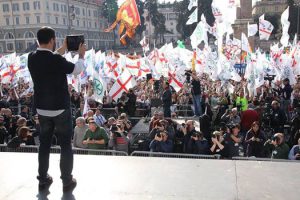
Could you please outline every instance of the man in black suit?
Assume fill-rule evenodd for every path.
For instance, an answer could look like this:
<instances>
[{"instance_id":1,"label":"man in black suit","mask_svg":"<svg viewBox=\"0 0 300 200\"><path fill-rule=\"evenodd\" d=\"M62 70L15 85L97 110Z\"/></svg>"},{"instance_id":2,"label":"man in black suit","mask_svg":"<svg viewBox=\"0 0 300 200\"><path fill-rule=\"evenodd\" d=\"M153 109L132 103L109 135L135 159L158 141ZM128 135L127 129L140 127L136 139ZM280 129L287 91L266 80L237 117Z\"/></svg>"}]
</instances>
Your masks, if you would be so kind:
<instances>
[{"instance_id":1,"label":"man in black suit","mask_svg":"<svg viewBox=\"0 0 300 200\"><path fill-rule=\"evenodd\" d=\"M172 94L169 83L167 81L165 84L164 90L165 89L163 93L162 99L163 103L164 115L164 117L170 118L171 116L171 110L170 108L172 104Z\"/></svg>"},{"instance_id":2,"label":"man in black suit","mask_svg":"<svg viewBox=\"0 0 300 200\"><path fill-rule=\"evenodd\" d=\"M71 191L76 187L77 181L72 177L73 163L73 157L71 141L73 133L72 120L70 106L70 96L68 90L67 78L66 75L69 74L79 75L84 68L84 57L86 49L84 44L80 44L78 52L79 58L75 64L68 62L62 55L67 51L67 44L65 40L62 46L54 52L56 44L55 30L50 27L43 27L37 31L37 38L39 43L39 47L35 52L31 52L28 57L28 66L34 85L34 102L40 123L40 144L38 158L39 166L38 170L39 190L46 190L53 182L52 177L48 175L50 148L54 129L60 139L61 154L60 165L61 173L61 177L63 184L63 192Z\"/></svg>"}]
</instances>

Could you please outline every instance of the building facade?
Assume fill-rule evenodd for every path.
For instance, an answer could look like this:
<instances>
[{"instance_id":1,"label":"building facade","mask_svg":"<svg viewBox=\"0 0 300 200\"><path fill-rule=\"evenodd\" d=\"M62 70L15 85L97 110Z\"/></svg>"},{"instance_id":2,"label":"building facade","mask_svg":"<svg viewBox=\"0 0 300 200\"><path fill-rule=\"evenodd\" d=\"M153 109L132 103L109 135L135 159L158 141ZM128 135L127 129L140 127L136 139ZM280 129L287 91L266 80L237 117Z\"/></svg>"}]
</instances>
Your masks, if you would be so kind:
<instances>
[{"instance_id":1,"label":"building facade","mask_svg":"<svg viewBox=\"0 0 300 200\"><path fill-rule=\"evenodd\" d=\"M0 0L0 53L8 53L16 51L18 53L23 53L30 50L36 42L36 34L38 29L43 26L52 26L56 31L57 45L61 45L66 35L73 34L84 34L85 42L89 48L99 49L108 48L113 45L113 34L102 32L108 26L107 21L101 15L101 1L93 0L21 0Z\"/></svg>"},{"instance_id":2,"label":"building facade","mask_svg":"<svg viewBox=\"0 0 300 200\"><path fill-rule=\"evenodd\" d=\"M253 6L252 12L253 16L260 16L267 13L269 15L281 15L284 10L286 9L287 5L286 0L262 0L262 1L255 2L257 3Z\"/></svg>"},{"instance_id":3,"label":"building facade","mask_svg":"<svg viewBox=\"0 0 300 200\"><path fill-rule=\"evenodd\" d=\"M172 7L172 6L172 4L165 4L165 5L161 5L158 7L158 11L164 15L166 19L165 25L166 27L167 33L164 34L165 43L166 42L175 42L180 38L180 34L178 32L176 28L178 16L178 12L177 14ZM148 16L148 10L146 9L145 8L144 13L146 30L145 31L145 36L149 38L153 41L155 37L154 32L154 27L151 23ZM167 6L168 5L170 5L171 7Z\"/></svg>"}]
</instances>

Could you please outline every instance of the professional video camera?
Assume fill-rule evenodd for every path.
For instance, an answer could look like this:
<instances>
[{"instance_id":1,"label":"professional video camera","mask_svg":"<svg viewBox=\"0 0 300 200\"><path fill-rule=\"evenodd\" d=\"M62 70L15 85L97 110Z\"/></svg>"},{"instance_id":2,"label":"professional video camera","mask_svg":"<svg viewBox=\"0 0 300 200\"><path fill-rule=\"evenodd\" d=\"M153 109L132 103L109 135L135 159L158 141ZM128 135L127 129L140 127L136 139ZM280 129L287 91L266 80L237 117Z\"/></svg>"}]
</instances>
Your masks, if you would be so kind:
<instances>
[{"instance_id":1,"label":"professional video camera","mask_svg":"<svg viewBox=\"0 0 300 200\"><path fill-rule=\"evenodd\" d=\"M272 108L270 103L266 102L263 108L263 113L261 123L263 131L264 129L265 135L268 137L266 138L271 138L271 135L272 137L274 131L271 126L271 120L273 112Z\"/></svg>"}]
</instances>

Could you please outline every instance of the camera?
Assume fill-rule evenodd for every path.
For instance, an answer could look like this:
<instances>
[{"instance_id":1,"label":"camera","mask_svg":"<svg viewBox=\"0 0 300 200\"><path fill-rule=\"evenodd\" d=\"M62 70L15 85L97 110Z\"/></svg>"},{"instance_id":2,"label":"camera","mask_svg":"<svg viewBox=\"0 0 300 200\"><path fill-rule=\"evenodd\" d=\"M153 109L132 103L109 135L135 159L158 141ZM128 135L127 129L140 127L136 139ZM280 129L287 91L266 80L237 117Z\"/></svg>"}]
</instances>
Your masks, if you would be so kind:
<instances>
[{"instance_id":1,"label":"camera","mask_svg":"<svg viewBox=\"0 0 300 200\"><path fill-rule=\"evenodd\" d=\"M271 140L276 142L277 144L280 143L280 137L275 135L274 135Z\"/></svg>"},{"instance_id":2,"label":"camera","mask_svg":"<svg viewBox=\"0 0 300 200\"><path fill-rule=\"evenodd\" d=\"M184 128L187 126L185 125L187 124L183 123L180 125Z\"/></svg>"},{"instance_id":3,"label":"camera","mask_svg":"<svg viewBox=\"0 0 300 200\"><path fill-rule=\"evenodd\" d=\"M194 132L192 135L192 137L200 137L201 135L202 134L198 132Z\"/></svg>"},{"instance_id":4,"label":"camera","mask_svg":"<svg viewBox=\"0 0 300 200\"><path fill-rule=\"evenodd\" d=\"M161 137L161 133L160 132L155 135L160 138Z\"/></svg>"},{"instance_id":5,"label":"camera","mask_svg":"<svg viewBox=\"0 0 300 200\"><path fill-rule=\"evenodd\" d=\"M120 126L121 125L115 124L113 124L110 129L111 132L113 133L114 137L121 137L121 133L117 132L119 130Z\"/></svg>"},{"instance_id":6,"label":"camera","mask_svg":"<svg viewBox=\"0 0 300 200\"><path fill-rule=\"evenodd\" d=\"M68 51L78 51L79 45L82 43L84 43L84 35L70 35L66 36L67 43L67 47Z\"/></svg>"}]
</instances>

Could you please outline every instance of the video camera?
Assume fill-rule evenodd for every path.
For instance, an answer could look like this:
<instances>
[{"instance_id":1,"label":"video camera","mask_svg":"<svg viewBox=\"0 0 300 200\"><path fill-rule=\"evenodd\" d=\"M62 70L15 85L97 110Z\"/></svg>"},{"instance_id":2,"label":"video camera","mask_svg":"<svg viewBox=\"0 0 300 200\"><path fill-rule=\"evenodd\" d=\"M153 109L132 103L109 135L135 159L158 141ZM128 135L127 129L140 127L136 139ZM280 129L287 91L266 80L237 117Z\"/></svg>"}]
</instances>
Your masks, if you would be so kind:
<instances>
[{"instance_id":1,"label":"video camera","mask_svg":"<svg viewBox=\"0 0 300 200\"><path fill-rule=\"evenodd\" d=\"M84 35L70 35L66 36L67 43L67 47L68 51L78 51L79 45L82 43L84 43Z\"/></svg>"}]
</instances>

